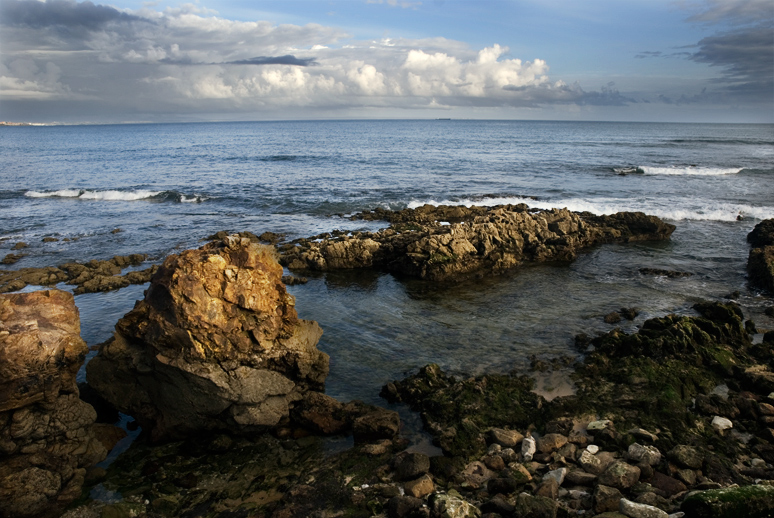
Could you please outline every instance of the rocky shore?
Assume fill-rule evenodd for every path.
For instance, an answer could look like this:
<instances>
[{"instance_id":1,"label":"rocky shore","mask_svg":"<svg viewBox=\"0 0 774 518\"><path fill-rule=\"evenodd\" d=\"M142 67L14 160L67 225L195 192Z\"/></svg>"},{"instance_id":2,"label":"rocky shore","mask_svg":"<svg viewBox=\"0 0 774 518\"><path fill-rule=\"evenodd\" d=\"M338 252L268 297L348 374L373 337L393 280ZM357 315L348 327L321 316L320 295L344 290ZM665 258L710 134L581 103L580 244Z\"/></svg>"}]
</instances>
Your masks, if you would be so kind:
<instances>
[{"instance_id":1,"label":"rocky shore","mask_svg":"<svg viewBox=\"0 0 774 518\"><path fill-rule=\"evenodd\" d=\"M769 219L761 222L748 234L747 239L751 246L751 250L749 255L747 269L750 284L756 288L765 290L770 293L774 293L774 219Z\"/></svg>"},{"instance_id":2,"label":"rocky shore","mask_svg":"<svg viewBox=\"0 0 774 518\"><path fill-rule=\"evenodd\" d=\"M297 240L279 247L282 264L292 270L313 270L322 271L358 268L378 268L386 271L434 281L457 280L484 274L501 274L524 263L573 260L581 251L599 244L668 239L676 227L655 217L639 213L619 213L607 216L598 216L588 213L574 213L565 209L539 210L522 204L491 207L426 206L396 212L381 210L355 215L357 219L381 219L391 222L389 228L374 232L324 234L307 239Z\"/></svg>"},{"instance_id":3,"label":"rocky shore","mask_svg":"<svg viewBox=\"0 0 774 518\"><path fill-rule=\"evenodd\" d=\"M106 469L95 467L119 437L112 423L97 423L94 408L79 399L74 377L86 354L72 295L56 290L0 296L0 516L89 518L162 517L213 518L383 516L387 518L542 517L596 516L605 518L774 516L774 330L759 329L734 303L699 302L691 315L668 315L647 320L632 334L617 328L599 337L576 336L576 345L583 360L557 359L557 364L572 364L573 395L547 400L535 390L534 375L551 367L552 361L534 361L532 371L455 378L433 364L382 387L386 409L357 402L342 403L323 393L329 358L315 347L322 331L315 322L299 320L279 262L296 271L371 267L437 282L505 272L525 262L566 261L592 245L668 238L674 227L646 214L624 213L603 217L560 210L538 211L524 207L422 207L412 210L366 212L354 218L388 220L391 227L378 232L328 234L273 247L256 243L266 236L217 234L206 246L170 256L154 272L144 298L116 324L115 336L103 344L87 368L89 387L144 429L142 435ZM36 272L32 283L48 285L67 280L84 287L89 279L118 277L127 258ZM399 404L417 411L439 452L413 447L400 431ZM750 284L768 290L758 279L753 252L760 249L767 266L771 219L752 231ZM28 282L16 271L12 282ZM668 275L660 269L644 275Z\"/></svg>"}]
</instances>

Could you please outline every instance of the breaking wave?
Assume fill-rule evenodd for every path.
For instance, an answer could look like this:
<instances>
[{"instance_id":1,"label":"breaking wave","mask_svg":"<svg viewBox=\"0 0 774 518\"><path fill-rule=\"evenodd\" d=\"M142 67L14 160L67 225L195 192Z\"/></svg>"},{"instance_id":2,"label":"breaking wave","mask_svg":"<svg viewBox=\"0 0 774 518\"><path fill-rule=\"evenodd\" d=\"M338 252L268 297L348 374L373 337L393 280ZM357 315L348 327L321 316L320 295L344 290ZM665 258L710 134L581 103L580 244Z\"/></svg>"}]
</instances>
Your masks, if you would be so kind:
<instances>
[{"instance_id":1,"label":"breaking wave","mask_svg":"<svg viewBox=\"0 0 774 518\"><path fill-rule=\"evenodd\" d=\"M176 191L161 191L139 190L128 191L112 190L96 191L98 190L70 189L62 189L54 191L28 191L23 194L27 197L38 198L71 198L85 200L112 201L133 201L144 200L162 202L196 203L208 200L208 197L196 194L183 194Z\"/></svg>"},{"instance_id":2,"label":"breaking wave","mask_svg":"<svg viewBox=\"0 0 774 518\"><path fill-rule=\"evenodd\" d=\"M715 176L732 175L737 174L743 170L743 168L722 168L702 167L691 165L689 166L680 166L660 167L640 166L636 168L636 172L640 172L646 175L662 175L685 176Z\"/></svg>"}]
</instances>

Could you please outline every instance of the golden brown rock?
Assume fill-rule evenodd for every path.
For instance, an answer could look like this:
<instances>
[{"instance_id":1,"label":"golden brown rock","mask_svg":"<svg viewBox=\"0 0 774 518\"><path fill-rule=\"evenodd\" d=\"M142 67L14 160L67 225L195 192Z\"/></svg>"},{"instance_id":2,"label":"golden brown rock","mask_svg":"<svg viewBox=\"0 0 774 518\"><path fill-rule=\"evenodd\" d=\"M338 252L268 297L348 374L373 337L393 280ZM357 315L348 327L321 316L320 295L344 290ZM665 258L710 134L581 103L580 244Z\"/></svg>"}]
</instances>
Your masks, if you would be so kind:
<instances>
[{"instance_id":1,"label":"golden brown rock","mask_svg":"<svg viewBox=\"0 0 774 518\"><path fill-rule=\"evenodd\" d=\"M56 290L0 296L0 517L29 517L55 514L80 494L86 468L105 458L106 450L96 438L93 429L96 414L93 408L79 399L75 377L88 349L81 338L78 312L71 294Z\"/></svg>"},{"instance_id":2,"label":"golden brown rock","mask_svg":"<svg viewBox=\"0 0 774 518\"><path fill-rule=\"evenodd\" d=\"M230 235L224 240L168 257L153 278L144 300L118 322L114 338L101 345L98 355L86 366L89 383L105 398L122 411L134 416L157 440L182 436L196 431L227 428L246 431L273 426L288 415L290 408L307 390L321 390L328 371L328 356L315 348L322 331L316 323L299 319L294 306L295 302L281 281L282 273L273 248Z\"/></svg>"}]
</instances>

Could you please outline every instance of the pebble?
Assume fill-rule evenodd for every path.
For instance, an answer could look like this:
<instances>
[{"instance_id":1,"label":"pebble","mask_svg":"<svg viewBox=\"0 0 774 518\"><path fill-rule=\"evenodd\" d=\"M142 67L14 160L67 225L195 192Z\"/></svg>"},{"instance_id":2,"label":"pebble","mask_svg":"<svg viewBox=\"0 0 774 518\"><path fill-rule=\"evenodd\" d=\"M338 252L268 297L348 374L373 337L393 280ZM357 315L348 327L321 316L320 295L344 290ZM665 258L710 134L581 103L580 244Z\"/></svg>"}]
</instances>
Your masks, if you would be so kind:
<instances>
[{"instance_id":1,"label":"pebble","mask_svg":"<svg viewBox=\"0 0 774 518\"><path fill-rule=\"evenodd\" d=\"M712 421L712 426L716 431L721 432L725 430L733 427L732 423L729 419L718 416L715 416Z\"/></svg>"},{"instance_id":2,"label":"pebble","mask_svg":"<svg viewBox=\"0 0 774 518\"><path fill-rule=\"evenodd\" d=\"M607 420L599 420L591 422L587 425L587 430L591 431L602 430L609 428L613 421Z\"/></svg>"},{"instance_id":3,"label":"pebble","mask_svg":"<svg viewBox=\"0 0 774 518\"><path fill-rule=\"evenodd\" d=\"M586 446L586 450L593 455L594 455L599 452L599 446L593 444Z\"/></svg>"},{"instance_id":4,"label":"pebble","mask_svg":"<svg viewBox=\"0 0 774 518\"><path fill-rule=\"evenodd\" d=\"M522 442L522 450L523 461L527 462L531 461L536 451L536 442L534 438L530 437L525 437Z\"/></svg>"}]
</instances>

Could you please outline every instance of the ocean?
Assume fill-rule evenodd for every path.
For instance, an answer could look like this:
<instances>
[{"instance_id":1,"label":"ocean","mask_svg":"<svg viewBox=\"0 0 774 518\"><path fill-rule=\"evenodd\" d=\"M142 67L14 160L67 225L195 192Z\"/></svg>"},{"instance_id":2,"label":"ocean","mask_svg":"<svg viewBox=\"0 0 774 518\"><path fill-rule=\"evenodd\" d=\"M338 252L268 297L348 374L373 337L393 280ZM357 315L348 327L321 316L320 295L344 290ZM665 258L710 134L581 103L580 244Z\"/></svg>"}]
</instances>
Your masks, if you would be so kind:
<instances>
[{"instance_id":1,"label":"ocean","mask_svg":"<svg viewBox=\"0 0 774 518\"><path fill-rule=\"evenodd\" d=\"M433 361L455 374L476 374L524 369L533 358L578 357L573 338L577 333L597 334L613 329L602 317L622 307L637 307L637 319L616 324L631 332L646 319L672 312L689 313L695 301L720 298L738 290L741 308L762 327L774 328L774 322L762 312L773 301L746 287L747 233L762 219L774 217L774 125L435 120L325 121L80 126L0 127L0 255L6 255L19 240L29 244L19 262L3 269L51 265L145 252L155 264L169 254L202 245L206 237L221 230L284 233L289 240L335 229L378 229L386 223L350 220L351 213L381 207L398 209L426 204L483 204L524 203L538 208L561 207L600 214L636 210L658 216L678 226L670 242L601 246L584 253L574 263L525 266L508 275L453 285L406 279L368 270L306 275L309 283L290 287L301 317L318 321L324 331L319 347L332 356L326 392L341 400L357 399L384 405L378 396L380 386ZM76 296L84 338L90 346L108 339L116 321L140 299L146 286L131 286L120 291ZM676 270L694 275L676 279L640 274L640 267Z\"/></svg>"}]
</instances>

